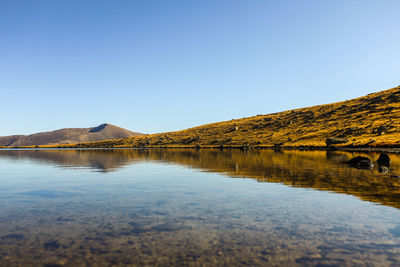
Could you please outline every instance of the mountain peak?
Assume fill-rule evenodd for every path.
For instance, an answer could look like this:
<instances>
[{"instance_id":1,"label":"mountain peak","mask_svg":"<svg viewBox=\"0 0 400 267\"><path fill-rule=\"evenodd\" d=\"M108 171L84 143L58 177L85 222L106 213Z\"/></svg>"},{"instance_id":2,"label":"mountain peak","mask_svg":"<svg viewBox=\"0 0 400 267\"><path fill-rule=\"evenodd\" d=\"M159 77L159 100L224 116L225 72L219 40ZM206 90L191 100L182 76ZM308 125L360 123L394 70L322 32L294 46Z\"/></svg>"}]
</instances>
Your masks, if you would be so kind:
<instances>
[{"instance_id":1,"label":"mountain peak","mask_svg":"<svg viewBox=\"0 0 400 267\"><path fill-rule=\"evenodd\" d=\"M88 142L117 139L142 135L139 133L133 132L107 123L103 123L98 126L89 128L66 128L48 132L44 132L28 135L10 136L0 137L0 146L11 146L9 147L24 146L49 145L55 145L77 143Z\"/></svg>"}]
</instances>

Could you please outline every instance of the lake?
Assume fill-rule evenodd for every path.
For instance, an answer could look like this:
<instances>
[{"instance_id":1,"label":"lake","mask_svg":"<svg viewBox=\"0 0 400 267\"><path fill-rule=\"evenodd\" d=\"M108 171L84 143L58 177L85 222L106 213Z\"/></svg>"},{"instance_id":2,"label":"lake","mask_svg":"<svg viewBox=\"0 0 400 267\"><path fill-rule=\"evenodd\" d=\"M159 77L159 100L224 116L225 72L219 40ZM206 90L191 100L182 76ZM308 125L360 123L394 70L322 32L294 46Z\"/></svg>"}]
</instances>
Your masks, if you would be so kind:
<instances>
[{"instance_id":1,"label":"lake","mask_svg":"<svg viewBox=\"0 0 400 267\"><path fill-rule=\"evenodd\" d=\"M390 173L380 174L376 167L371 170L359 170L342 163L355 156L363 155L376 160L380 154L374 153L365 154L359 153L315 151L302 151L182 149L37 150L0 150L0 266L146 266L289 266L400 266L400 155L391 154L392 164Z\"/></svg>"}]
</instances>

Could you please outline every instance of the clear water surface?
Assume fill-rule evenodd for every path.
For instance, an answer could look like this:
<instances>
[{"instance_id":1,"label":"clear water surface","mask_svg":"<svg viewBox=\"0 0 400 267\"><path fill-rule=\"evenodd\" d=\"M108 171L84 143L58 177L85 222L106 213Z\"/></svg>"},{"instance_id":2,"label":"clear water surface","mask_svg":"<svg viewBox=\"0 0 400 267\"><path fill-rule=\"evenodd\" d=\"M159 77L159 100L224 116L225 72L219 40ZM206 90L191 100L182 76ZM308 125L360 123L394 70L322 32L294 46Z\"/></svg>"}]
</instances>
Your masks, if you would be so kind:
<instances>
[{"instance_id":1,"label":"clear water surface","mask_svg":"<svg viewBox=\"0 0 400 267\"><path fill-rule=\"evenodd\" d=\"M356 154L341 152L315 152L254 150L246 152L237 150L0 150L0 266L146 266L244 266L400 266L400 156L392 155L392 167L390 173L382 174L376 170L359 170L342 163ZM375 161L379 154L366 154Z\"/></svg>"}]
</instances>

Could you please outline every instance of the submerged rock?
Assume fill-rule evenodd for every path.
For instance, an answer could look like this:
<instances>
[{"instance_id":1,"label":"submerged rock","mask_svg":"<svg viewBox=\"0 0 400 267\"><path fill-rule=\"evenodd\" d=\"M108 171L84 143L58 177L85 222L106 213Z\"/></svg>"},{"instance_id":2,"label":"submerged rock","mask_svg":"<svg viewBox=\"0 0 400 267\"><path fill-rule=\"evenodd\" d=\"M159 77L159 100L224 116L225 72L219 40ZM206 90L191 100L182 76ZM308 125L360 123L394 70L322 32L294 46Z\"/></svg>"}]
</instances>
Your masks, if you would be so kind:
<instances>
[{"instance_id":1,"label":"submerged rock","mask_svg":"<svg viewBox=\"0 0 400 267\"><path fill-rule=\"evenodd\" d=\"M385 153L381 153L377 161L378 165L381 166L390 167L391 161L389 156Z\"/></svg>"},{"instance_id":2,"label":"submerged rock","mask_svg":"<svg viewBox=\"0 0 400 267\"><path fill-rule=\"evenodd\" d=\"M378 171L381 173L388 173L389 172L389 168L385 166L379 166Z\"/></svg>"},{"instance_id":3,"label":"submerged rock","mask_svg":"<svg viewBox=\"0 0 400 267\"><path fill-rule=\"evenodd\" d=\"M45 249L49 249L51 250L60 248L62 246L57 240L53 240L55 241L52 241L44 243L44 245Z\"/></svg>"},{"instance_id":4,"label":"submerged rock","mask_svg":"<svg viewBox=\"0 0 400 267\"><path fill-rule=\"evenodd\" d=\"M348 164L352 166L353 167L361 169L369 169L373 168L374 165L370 159L366 157L358 156L348 161Z\"/></svg>"},{"instance_id":5,"label":"submerged rock","mask_svg":"<svg viewBox=\"0 0 400 267\"><path fill-rule=\"evenodd\" d=\"M16 233L12 234L4 235L3 234L2 239L14 239L18 241L24 239L24 235L20 234L15 234Z\"/></svg>"}]
</instances>

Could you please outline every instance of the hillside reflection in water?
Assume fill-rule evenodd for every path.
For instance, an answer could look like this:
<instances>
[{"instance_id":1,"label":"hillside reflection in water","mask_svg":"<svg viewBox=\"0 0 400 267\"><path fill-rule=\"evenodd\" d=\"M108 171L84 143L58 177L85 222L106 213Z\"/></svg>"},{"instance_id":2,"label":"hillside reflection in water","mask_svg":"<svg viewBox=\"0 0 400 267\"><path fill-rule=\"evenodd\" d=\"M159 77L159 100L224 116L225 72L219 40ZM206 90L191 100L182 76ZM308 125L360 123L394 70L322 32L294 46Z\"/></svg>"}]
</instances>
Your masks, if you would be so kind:
<instances>
[{"instance_id":1,"label":"hillside reflection in water","mask_svg":"<svg viewBox=\"0 0 400 267\"><path fill-rule=\"evenodd\" d=\"M244 177L255 179L259 182L265 182L282 183L286 185L297 187L305 187L342 193L351 194L362 199L400 208L400 154L391 154L392 167L389 173L383 174L379 173L376 166L373 170L361 170L353 168L343 163L354 157L360 155L370 157L373 161L379 157L379 153L362 153L314 151L278 151L266 150L244 151L237 150L183 149L107 149L104 150L18 150L0 151L0 157L19 159L28 159L55 165L60 167L75 168L86 168L101 172L111 172L128 165L146 161L159 161L177 164L206 171L222 173L232 177Z\"/></svg>"},{"instance_id":2,"label":"hillside reflection in water","mask_svg":"<svg viewBox=\"0 0 400 267\"><path fill-rule=\"evenodd\" d=\"M117 149L113 150L0 150L0 265L8 266L104 266L117 265L202 266L279 265L322 266L345 265L395 266L400 264L400 179L400 156L391 154L392 166L390 173L381 174L376 170L357 170L343 163L354 156L363 155L376 160L380 154L313 151L285 151L257 150L247 151L198 149Z\"/></svg>"}]
</instances>

